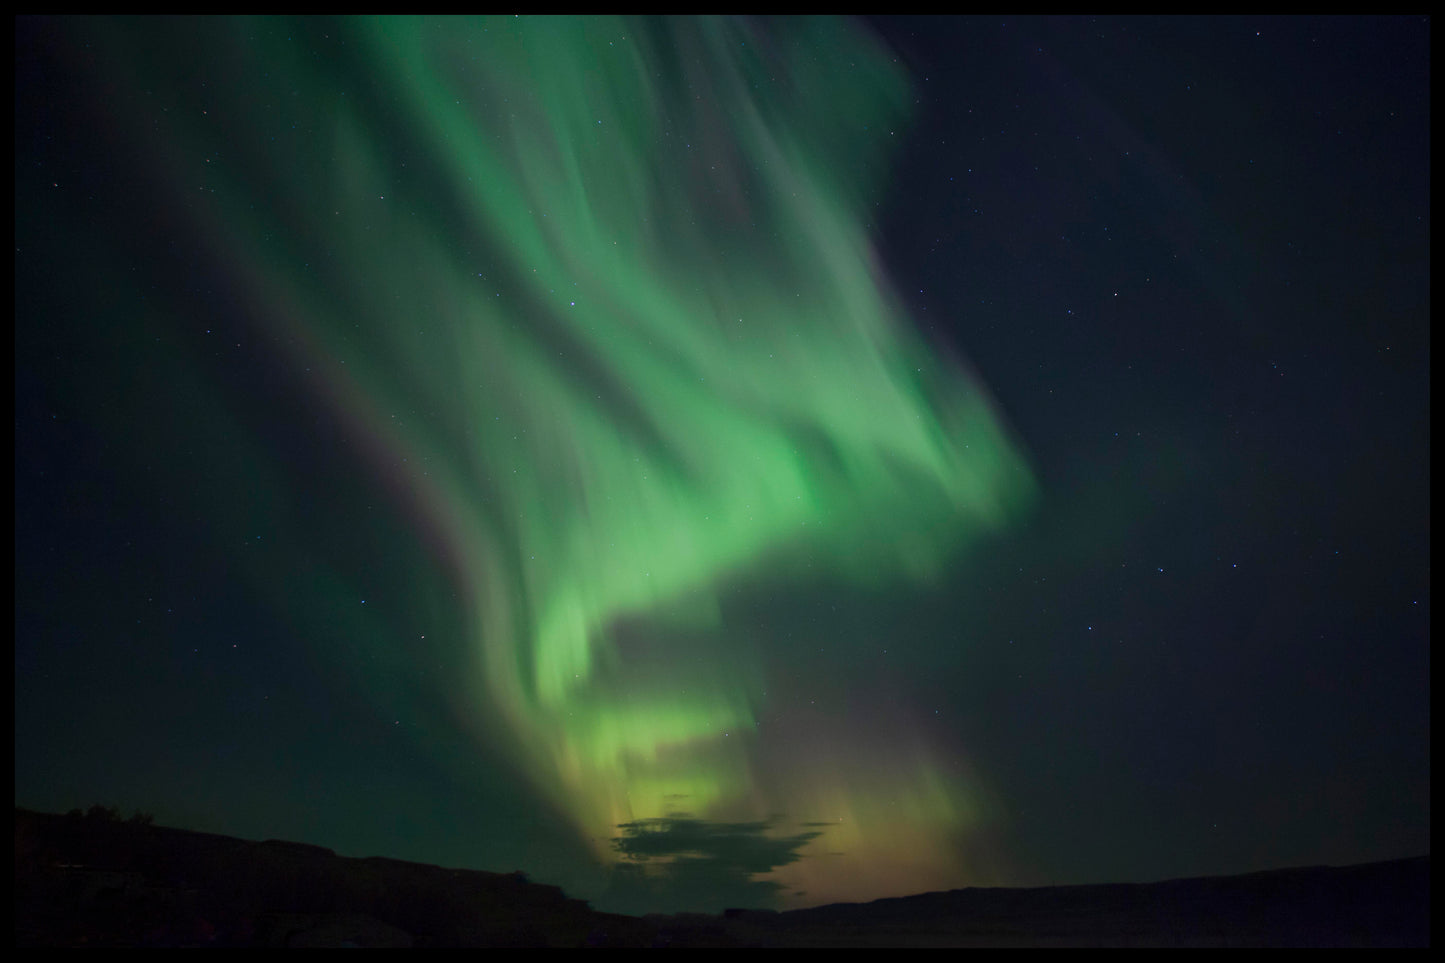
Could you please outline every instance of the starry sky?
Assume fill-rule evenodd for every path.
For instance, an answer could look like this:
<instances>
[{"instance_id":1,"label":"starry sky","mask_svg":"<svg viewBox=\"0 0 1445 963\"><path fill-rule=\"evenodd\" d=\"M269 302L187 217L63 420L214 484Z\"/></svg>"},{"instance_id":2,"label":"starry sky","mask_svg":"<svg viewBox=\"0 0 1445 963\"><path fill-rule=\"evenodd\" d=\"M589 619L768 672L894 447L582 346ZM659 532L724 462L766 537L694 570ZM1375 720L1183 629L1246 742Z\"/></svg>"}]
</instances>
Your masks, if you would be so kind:
<instances>
[{"instance_id":1,"label":"starry sky","mask_svg":"<svg viewBox=\"0 0 1445 963\"><path fill-rule=\"evenodd\" d=\"M16 20L15 804L55 812L102 802L188 828L529 876L622 913L802 906L954 888L1138 881L1411 856L1429 852L1428 18L637 20L505 18L473 20Z\"/></svg>"}]
</instances>

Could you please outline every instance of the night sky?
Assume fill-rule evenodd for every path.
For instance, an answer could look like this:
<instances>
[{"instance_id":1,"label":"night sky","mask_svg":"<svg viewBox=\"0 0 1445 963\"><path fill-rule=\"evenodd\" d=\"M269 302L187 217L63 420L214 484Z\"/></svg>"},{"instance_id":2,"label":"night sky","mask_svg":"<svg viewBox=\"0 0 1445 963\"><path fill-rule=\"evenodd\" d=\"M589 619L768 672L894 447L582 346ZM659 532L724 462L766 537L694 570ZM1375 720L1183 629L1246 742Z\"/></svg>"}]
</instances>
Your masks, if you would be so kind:
<instances>
[{"instance_id":1,"label":"night sky","mask_svg":"<svg viewBox=\"0 0 1445 963\"><path fill-rule=\"evenodd\" d=\"M1429 852L1429 30L1427 19L967 19L639 21L503 18L488 20L17 20L15 127L15 804L54 812L102 802L175 826L529 876L621 912L809 905L970 886L1138 881L1405 857Z\"/></svg>"}]
</instances>

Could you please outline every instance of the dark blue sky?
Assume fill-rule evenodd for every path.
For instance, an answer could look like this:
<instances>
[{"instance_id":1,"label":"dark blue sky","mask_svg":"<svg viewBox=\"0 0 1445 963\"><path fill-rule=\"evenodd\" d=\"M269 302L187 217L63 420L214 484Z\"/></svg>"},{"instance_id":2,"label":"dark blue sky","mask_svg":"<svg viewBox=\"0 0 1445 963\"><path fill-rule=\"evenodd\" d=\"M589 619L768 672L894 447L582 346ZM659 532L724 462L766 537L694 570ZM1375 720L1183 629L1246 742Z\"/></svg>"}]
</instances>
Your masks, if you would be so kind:
<instances>
[{"instance_id":1,"label":"dark blue sky","mask_svg":"<svg viewBox=\"0 0 1445 963\"><path fill-rule=\"evenodd\" d=\"M891 264L919 315L974 362L1031 450L1047 495L1029 532L979 571L1001 606L988 619L1001 636L1027 629L961 703L982 702L992 758L1029 811L1019 822L1019 844L1062 879L1141 878L1196 860L1200 870L1375 858L1428 849L1428 24L1417 19L1198 18L881 20L878 25L918 76L923 117L882 224Z\"/></svg>"}]
</instances>

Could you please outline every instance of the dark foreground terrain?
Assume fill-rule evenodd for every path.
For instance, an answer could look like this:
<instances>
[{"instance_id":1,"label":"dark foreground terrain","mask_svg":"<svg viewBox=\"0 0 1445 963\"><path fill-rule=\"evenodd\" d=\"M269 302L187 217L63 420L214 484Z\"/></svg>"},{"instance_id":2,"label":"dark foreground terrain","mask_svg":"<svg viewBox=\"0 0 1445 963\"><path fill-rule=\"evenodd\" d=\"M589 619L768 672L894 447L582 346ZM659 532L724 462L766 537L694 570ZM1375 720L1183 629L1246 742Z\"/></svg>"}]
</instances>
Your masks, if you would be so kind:
<instances>
[{"instance_id":1,"label":"dark foreground terrain","mask_svg":"<svg viewBox=\"0 0 1445 963\"><path fill-rule=\"evenodd\" d=\"M15 933L17 946L881 946L1429 946L1429 857L1339 868L1319 867L1157 883L1018 889L970 889L780 913L733 909L721 916L631 917L602 913L552 887L528 882L524 876L442 868L381 858L347 859L321 847L278 841L257 842L117 820L113 814L51 815L15 809Z\"/></svg>"}]
</instances>

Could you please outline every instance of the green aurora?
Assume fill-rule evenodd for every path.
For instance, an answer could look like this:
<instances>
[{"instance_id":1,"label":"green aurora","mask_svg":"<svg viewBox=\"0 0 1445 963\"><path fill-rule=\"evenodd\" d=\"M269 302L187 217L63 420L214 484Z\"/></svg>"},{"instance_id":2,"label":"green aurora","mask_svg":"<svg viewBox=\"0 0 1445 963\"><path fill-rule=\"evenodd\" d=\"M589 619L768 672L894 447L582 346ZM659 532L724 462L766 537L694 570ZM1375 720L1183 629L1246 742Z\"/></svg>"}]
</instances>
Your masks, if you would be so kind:
<instances>
[{"instance_id":1,"label":"green aurora","mask_svg":"<svg viewBox=\"0 0 1445 963\"><path fill-rule=\"evenodd\" d=\"M990 818L987 789L947 768L909 720L840 719L828 733L761 734L769 697L768 652L728 615L730 593L811 585L874 587L939 580L967 547L1022 515L1035 495L1033 480L982 390L961 363L911 329L869 243L870 216L886 196L888 155L902 136L911 94L901 68L858 26L839 20L730 21L498 18L489 20L249 21L79 23L130 86L116 95L116 128L153 123L162 149L145 161L163 213L227 272L269 347L342 419L432 566L407 571L416 600L453 596L468 662L433 688L479 744L503 753L602 860L669 865L636 840L648 825L776 827L834 820L816 845L852 854L853 876L802 859L818 832L803 832L744 870L822 895L883 896L969 881L943 841ZM376 623L330 622L357 659L402 675L423 657ZM282 458L252 474L261 490L295 490ZM170 90L172 109L143 112L134 91ZM277 590L270 599L282 611L310 605ZM304 553L298 534L272 551ZM261 441L246 460L267 463Z\"/></svg>"}]
</instances>

